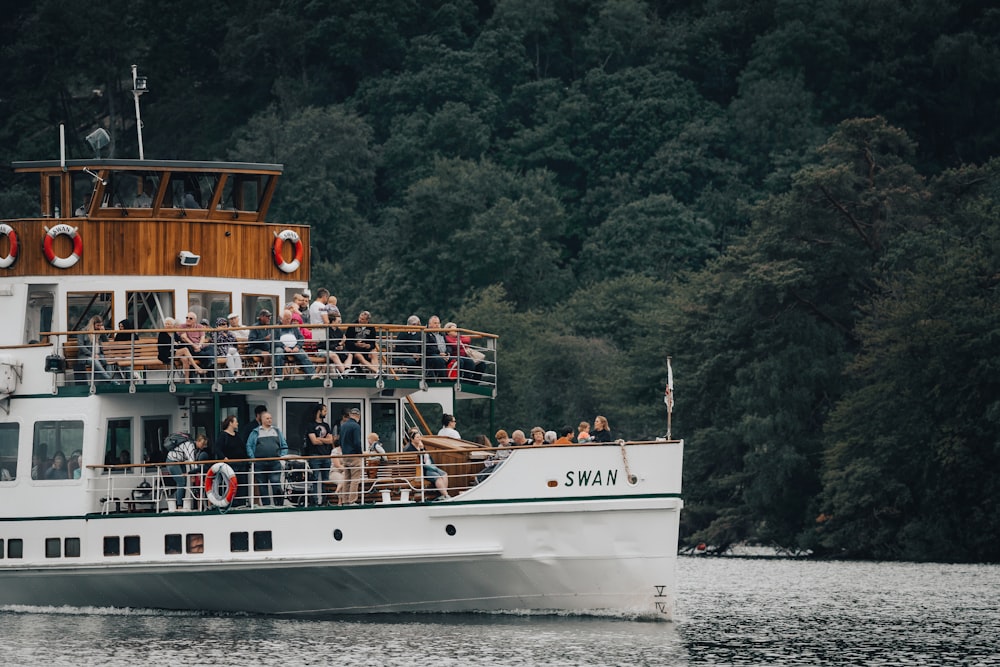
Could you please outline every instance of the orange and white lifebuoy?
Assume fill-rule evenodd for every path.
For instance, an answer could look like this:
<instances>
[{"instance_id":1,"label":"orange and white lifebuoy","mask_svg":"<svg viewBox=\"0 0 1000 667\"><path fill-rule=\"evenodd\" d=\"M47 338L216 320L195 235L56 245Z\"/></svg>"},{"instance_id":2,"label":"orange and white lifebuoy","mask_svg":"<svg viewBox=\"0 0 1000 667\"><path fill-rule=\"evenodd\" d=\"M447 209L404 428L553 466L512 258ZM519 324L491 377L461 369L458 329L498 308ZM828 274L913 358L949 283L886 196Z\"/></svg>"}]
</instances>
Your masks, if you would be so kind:
<instances>
[{"instance_id":1,"label":"orange and white lifebuoy","mask_svg":"<svg viewBox=\"0 0 1000 667\"><path fill-rule=\"evenodd\" d=\"M283 230L282 232L275 234L275 240L273 246L273 255L276 266L282 271L286 273L291 273L297 270L300 266L304 253L304 249L303 244L298 234L292 230ZM283 257L284 243L286 240L291 242L294 247L294 259L291 261L285 261Z\"/></svg>"},{"instance_id":2,"label":"orange and white lifebuoy","mask_svg":"<svg viewBox=\"0 0 1000 667\"><path fill-rule=\"evenodd\" d=\"M19 249L17 235L15 231L10 225L4 224L0 224L0 235L7 236L9 243L9 254L4 257L0 257L0 268L8 268L14 265L18 257L18 253Z\"/></svg>"},{"instance_id":3,"label":"orange and white lifebuoy","mask_svg":"<svg viewBox=\"0 0 1000 667\"><path fill-rule=\"evenodd\" d=\"M78 228L65 224L60 224L46 230L46 234L43 240L43 252L46 259L49 263L58 268L69 268L73 266L78 262L82 255L83 247L82 237L78 233ZM68 257L57 257L53 249L53 243L55 238L61 235L65 235L70 237L73 241L73 251Z\"/></svg>"},{"instance_id":4,"label":"orange and white lifebuoy","mask_svg":"<svg viewBox=\"0 0 1000 667\"><path fill-rule=\"evenodd\" d=\"M206 496L213 505L223 508L230 505L237 491L238 484L235 473L231 466L223 462L218 462L211 467L205 477L205 487ZM224 496L220 494L221 480L224 476L226 483L226 492Z\"/></svg>"}]
</instances>

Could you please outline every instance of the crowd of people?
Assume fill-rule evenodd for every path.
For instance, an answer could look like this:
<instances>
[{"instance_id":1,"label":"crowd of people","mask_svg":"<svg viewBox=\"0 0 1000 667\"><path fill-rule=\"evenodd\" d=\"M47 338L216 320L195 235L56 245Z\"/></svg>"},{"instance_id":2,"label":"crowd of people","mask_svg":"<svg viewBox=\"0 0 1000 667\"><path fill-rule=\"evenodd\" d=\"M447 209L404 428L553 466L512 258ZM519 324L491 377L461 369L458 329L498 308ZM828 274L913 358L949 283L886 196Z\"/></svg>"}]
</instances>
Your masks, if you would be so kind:
<instances>
[{"instance_id":1,"label":"crowd of people","mask_svg":"<svg viewBox=\"0 0 1000 667\"><path fill-rule=\"evenodd\" d=\"M282 380L293 376L314 379L352 375L374 378L382 375L409 376L418 374L435 381L483 382L489 377L487 356L468 333L461 332L455 322L443 323L438 315L429 317L425 328L417 314L409 316L406 329L393 334L375 329L370 311L360 310L355 324L345 324L335 297L322 287L313 301L298 293L275 314L266 308L259 310L249 328L243 325L235 312L211 322L192 310L180 318L166 317L156 339L157 361L177 372L184 383L235 380L249 377ZM94 381L121 384L130 378L132 368L120 369L105 354L105 346L112 339L101 314L90 317L86 329L77 335L77 368L91 370ZM121 319L113 338L115 342L140 340L133 320Z\"/></svg>"}]
</instances>

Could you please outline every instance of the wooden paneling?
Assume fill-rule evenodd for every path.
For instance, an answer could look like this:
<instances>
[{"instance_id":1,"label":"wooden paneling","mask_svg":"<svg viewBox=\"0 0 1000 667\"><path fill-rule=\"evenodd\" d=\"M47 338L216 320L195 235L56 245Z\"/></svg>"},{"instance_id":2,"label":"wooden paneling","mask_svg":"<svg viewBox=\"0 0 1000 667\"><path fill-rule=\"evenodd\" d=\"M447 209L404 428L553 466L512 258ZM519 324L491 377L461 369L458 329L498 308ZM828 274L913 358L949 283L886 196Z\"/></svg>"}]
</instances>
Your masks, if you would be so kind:
<instances>
[{"instance_id":1,"label":"wooden paneling","mask_svg":"<svg viewBox=\"0 0 1000 667\"><path fill-rule=\"evenodd\" d=\"M119 217L111 219L81 218L7 220L17 234L19 249L17 261L9 268L0 270L0 277L91 275L137 275L204 276L301 281L309 281L309 228L301 225L282 225L225 220ZM62 269L52 266L42 254L46 227L51 228L60 222L76 227L83 243L82 257L73 267ZM302 240L304 253L300 267L291 273L280 272L273 260L272 251L276 233L286 229L294 230ZM63 235L54 239L53 247L57 257L68 257L73 251L72 239ZM181 267L177 256L184 249L202 257L195 267ZM294 258L294 249L287 241L283 252L287 262ZM2 241L4 248L9 248L8 241Z\"/></svg>"}]
</instances>

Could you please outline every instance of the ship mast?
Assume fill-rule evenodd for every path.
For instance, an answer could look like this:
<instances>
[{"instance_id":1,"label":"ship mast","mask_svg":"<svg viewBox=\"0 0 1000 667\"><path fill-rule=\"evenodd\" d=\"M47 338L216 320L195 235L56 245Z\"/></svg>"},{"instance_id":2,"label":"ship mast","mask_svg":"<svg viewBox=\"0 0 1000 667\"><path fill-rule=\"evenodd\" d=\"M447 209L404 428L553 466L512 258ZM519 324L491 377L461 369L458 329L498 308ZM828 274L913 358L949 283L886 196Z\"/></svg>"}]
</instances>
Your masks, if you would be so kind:
<instances>
[{"instance_id":1,"label":"ship mast","mask_svg":"<svg viewBox=\"0 0 1000 667\"><path fill-rule=\"evenodd\" d=\"M137 65L133 64L131 67L133 86L132 92L134 100L136 120L136 127L137 131L139 159L144 159L144 152L142 134L142 123L140 113L139 97L146 92L148 92L146 76L137 76Z\"/></svg>"}]
</instances>

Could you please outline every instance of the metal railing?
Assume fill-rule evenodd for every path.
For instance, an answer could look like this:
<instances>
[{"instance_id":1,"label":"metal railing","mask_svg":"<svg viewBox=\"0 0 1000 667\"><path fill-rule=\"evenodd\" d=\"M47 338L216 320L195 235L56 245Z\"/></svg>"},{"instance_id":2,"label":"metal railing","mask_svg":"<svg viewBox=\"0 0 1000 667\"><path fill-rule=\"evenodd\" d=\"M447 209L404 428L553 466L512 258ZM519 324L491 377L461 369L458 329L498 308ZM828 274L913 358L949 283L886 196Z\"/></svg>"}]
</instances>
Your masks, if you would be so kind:
<instances>
[{"instance_id":1,"label":"metal railing","mask_svg":"<svg viewBox=\"0 0 1000 667\"><path fill-rule=\"evenodd\" d=\"M62 386L77 384L89 386L91 393L120 384L135 392L136 384L163 384L175 392L177 383L211 383L212 391L224 391L223 384L265 380L273 390L281 380L321 380L328 386L339 380L373 380L379 390L392 381L416 381L422 389L433 382L492 388L496 387L497 339L496 335L465 329L439 329L385 324L295 325L291 327L278 325L207 328L199 329L208 344L199 351L177 338L182 329L119 330L113 333L129 335L125 341L101 340L93 354L81 357L78 336L89 331L45 332L57 352L46 363L46 370L53 374L53 387L60 386L57 375L64 375ZM291 329L299 332L295 346L281 345L281 331ZM224 331L236 336L235 354L230 354L231 342L216 342L216 337ZM148 334L170 333L169 350L162 350L162 344ZM327 339L303 339L301 331L326 331ZM364 326L371 331L365 336L347 337L348 330L357 331ZM438 332L443 336L444 354L431 337ZM360 344L372 345L370 350L360 350Z\"/></svg>"}]
</instances>

